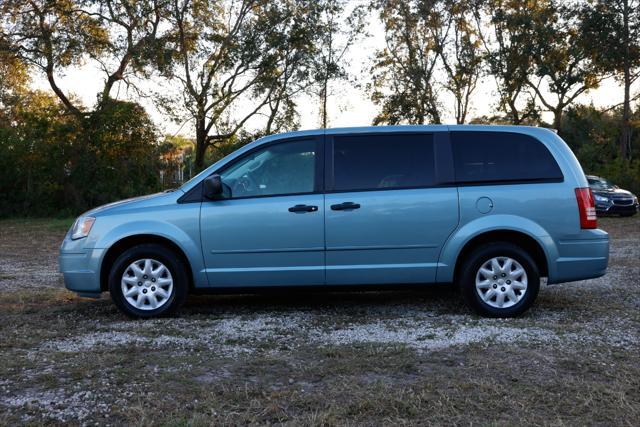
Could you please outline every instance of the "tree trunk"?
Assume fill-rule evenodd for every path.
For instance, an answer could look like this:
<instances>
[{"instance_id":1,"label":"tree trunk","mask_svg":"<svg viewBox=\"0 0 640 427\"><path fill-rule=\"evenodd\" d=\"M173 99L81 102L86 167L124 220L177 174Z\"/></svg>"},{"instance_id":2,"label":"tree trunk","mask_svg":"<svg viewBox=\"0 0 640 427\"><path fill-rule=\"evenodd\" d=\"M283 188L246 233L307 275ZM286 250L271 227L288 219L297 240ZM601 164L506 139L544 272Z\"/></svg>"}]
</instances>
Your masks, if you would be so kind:
<instances>
[{"instance_id":1,"label":"tree trunk","mask_svg":"<svg viewBox=\"0 0 640 427\"><path fill-rule=\"evenodd\" d=\"M620 156L624 159L630 159L631 155L630 147L631 145L631 129L630 118L631 114L630 101L630 88L631 84L630 65L630 51L629 28L629 7L628 0L624 0L623 5L624 51L624 96L623 109L622 126L620 140Z\"/></svg>"},{"instance_id":2,"label":"tree trunk","mask_svg":"<svg viewBox=\"0 0 640 427\"><path fill-rule=\"evenodd\" d=\"M267 135L271 134L273 124L278 112L281 100L281 97L278 97L278 99L276 102L275 106L271 109L271 113L268 120L266 127L265 126L265 131Z\"/></svg>"},{"instance_id":3,"label":"tree trunk","mask_svg":"<svg viewBox=\"0 0 640 427\"><path fill-rule=\"evenodd\" d=\"M553 127L557 132L559 135L561 132L563 109L563 107L559 107L553 111L554 117L553 123Z\"/></svg>"},{"instance_id":4,"label":"tree trunk","mask_svg":"<svg viewBox=\"0 0 640 427\"><path fill-rule=\"evenodd\" d=\"M630 118L631 114L630 101L630 72L628 66L625 64L624 77L624 99L623 108L622 127L620 141L620 154L623 159L630 159L631 155L630 147L631 145L631 127Z\"/></svg>"},{"instance_id":5,"label":"tree trunk","mask_svg":"<svg viewBox=\"0 0 640 427\"><path fill-rule=\"evenodd\" d=\"M208 143L207 139L207 135L205 123L205 119L198 119L196 123L196 149L195 166L196 172L200 172L204 167L204 159Z\"/></svg>"},{"instance_id":6,"label":"tree trunk","mask_svg":"<svg viewBox=\"0 0 640 427\"><path fill-rule=\"evenodd\" d=\"M464 124L465 119L464 114L463 102L462 98L463 94L459 92L453 96L455 96L455 110L456 124Z\"/></svg>"},{"instance_id":7,"label":"tree trunk","mask_svg":"<svg viewBox=\"0 0 640 427\"><path fill-rule=\"evenodd\" d=\"M509 106L512 124L516 125L520 125L522 120L521 120L518 109L517 108L514 100L510 98L508 102L508 106Z\"/></svg>"},{"instance_id":8,"label":"tree trunk","mask_svg":"<svg viewBox=\"0 0 640 427\"><path fill-rule=\"evenodd\" d=\"M321 128L327 128L328 123L327 100L328 80L329 79L325 77L323 82L323 86L321 92L321 110L322 108L321 117Z\"/></svg>"}]
</instances>

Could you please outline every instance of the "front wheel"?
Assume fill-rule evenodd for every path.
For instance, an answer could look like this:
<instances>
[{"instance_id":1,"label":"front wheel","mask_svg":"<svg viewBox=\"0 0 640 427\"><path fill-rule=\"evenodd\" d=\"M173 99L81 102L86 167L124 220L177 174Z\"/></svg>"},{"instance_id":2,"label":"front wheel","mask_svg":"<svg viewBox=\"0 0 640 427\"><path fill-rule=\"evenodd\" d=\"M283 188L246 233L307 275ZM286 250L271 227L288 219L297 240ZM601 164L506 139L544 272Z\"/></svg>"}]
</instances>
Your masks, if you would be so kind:
<instances>
[{"instance_id":1,"label":"front wheel","mask_svg":"<svg viewBox=\"0 0 640 427\"><path fill-rule=\"evenodd\" d=\"M158 244L142 244L130 248L122 253L115 261L110 271L109 280L109 288L112 299L118 308L127 315L134 318L144 318L155 317L172 313L185 302L188 286L188 278L184 264L180 258L170 249Z\"/></svg>"},{"instance_id":2,"label":"front wheel","mask_svg":"<svg viewBox=\"0 0 640 427\"><path fill-rule=\"evenodd\" d=\"M465 303L480 315L488 317L515 317L523 313L532 305L536 298L539 290L540 280L538 268L528 253L518 246L507 242L497 242L484 245L476 249L465 259L459 275L459 283Z\"/></svg>"}]
</instances>

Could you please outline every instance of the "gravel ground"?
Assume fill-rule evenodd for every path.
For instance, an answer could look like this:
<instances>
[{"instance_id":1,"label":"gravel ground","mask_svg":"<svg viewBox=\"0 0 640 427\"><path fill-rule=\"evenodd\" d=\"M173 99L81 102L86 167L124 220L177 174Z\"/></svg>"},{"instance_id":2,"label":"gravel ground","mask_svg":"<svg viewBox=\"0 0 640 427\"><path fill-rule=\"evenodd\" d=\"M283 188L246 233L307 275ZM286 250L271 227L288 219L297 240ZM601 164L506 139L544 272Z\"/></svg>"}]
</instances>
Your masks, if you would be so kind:
<instances>
[{"instance_id":1,"label":"gravel ground","mask_svg":"<svg viewBox=\"0 0 640 427\"><path fill-rule=\"evenodd\" d=\"M637 425L640 410L640 218L605 218L599 224L611 234L611 257L609 273L600 279L542 287L537 304L522 318L507 320L478 318L468 312L454 288L437 286L420 291L308 294L284 294L192 297L176 318L129 322L118 312L105 294L101 300L82 299L64 290L57 266L57 247L69 223L61 220L1 220L0 226L0 424L97 424L184 425L290 424L295 425L504 424Z\"/></svg>"}]
</instances>

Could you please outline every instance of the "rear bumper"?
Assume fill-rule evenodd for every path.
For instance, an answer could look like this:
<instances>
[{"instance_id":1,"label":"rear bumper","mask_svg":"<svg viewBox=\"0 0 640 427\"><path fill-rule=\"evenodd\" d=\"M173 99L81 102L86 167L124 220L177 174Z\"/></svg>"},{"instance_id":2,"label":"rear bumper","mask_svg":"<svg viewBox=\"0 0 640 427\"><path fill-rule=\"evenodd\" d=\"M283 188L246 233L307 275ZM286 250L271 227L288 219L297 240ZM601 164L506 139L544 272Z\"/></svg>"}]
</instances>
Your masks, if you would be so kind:
<instances>
[{"instance_id":1,"label":"rear bumper","mask_svg":"<svg viewBox=\"0 0 640 427\"><path fill-rule=\"evenodd\" d=\"M587 239L565 240L558 242L559 256L556 261L556 267L555 274L549 278L548 283L558 283L589 279L603 276L606 272L609 258L609 242L608 235L603 232L604 236L597 238Z\"/></svg>"},{"instance_id":2,"label":"rear bumper","mask_svg":"<svg viewBox=\"0 0 640 427\"><path fill-rule=\"evenodd\" d=\"M59 270L63 275L66 288L83 296L95 296L99 295L101 291L100 284L100 265L105 249L85 249L72 252L67 252L61 251L59 257Z\"/></svg>"}]
</instances>

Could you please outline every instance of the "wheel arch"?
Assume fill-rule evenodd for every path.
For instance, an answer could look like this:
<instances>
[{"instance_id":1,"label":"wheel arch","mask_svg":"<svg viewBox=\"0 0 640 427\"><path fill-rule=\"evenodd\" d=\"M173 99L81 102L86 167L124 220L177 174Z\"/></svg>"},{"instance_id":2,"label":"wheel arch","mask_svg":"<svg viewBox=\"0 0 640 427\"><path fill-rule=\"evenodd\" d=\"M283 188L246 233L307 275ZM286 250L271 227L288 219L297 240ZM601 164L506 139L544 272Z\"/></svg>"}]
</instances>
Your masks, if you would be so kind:
<instances>
[{"instance_id":1,"label":"wheel arch","mask_svg":"<svg viewBox=\"0 0 640 427\"><path fill-rule=\"evenodd\" d=\"M479 217L471 221L454 231L445 244L440 254L438 265L437 282L448 283L453 282L461 262L468 253L482 244L493 241L505 241L521 246L530 253L540 270L541 276L545 276L551 279L556 276L556 267L554 262L558 257L558 249L553 239L543 227L530 219L514 215L507 215L502 214Z\"/></svg>"},{"instance_id":2,"label":"wheel arch","mask_svg":"<svg viewBox=\"0 0 640 427\"><path fill-rule=\"evenodd\" d=\"M181 259L189 271L187 275L189 279L189 292L193 291L195 286L193 270L191 263L184 250L177 244L170 239L165 237L153 234L136 234L124 237L112 244L106 252L102 260L100 270L100 286L101 292L108 291L108 278L110 270L118 256L128 249L137 245L153 243L167 247L176 253Z\"/></svg>"},{"instance_id":3,"label":"wheel arch","mask_svg":"<svg viewBox=\"0 0 640 427\"><path fill-rule=\"evenodd\" d=\"M457 256L454 269L453 280L457 280L460 271L464 261L473 250L485 244L493 242L506 242L514 244L520 247L528 253L536 264L540 273L540 277L545 277L549 275L549 263L545 252L540 243L533 237L523 232L509 229L487 231L479 234L467 241L461 249Z\"/></svg>"}]
</instances>

